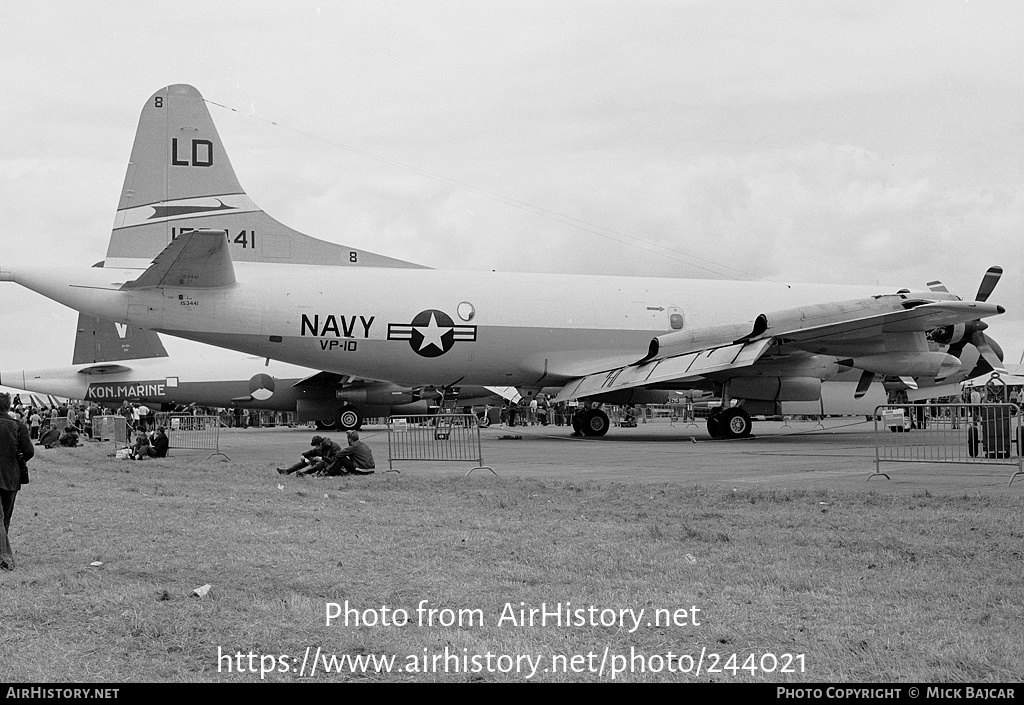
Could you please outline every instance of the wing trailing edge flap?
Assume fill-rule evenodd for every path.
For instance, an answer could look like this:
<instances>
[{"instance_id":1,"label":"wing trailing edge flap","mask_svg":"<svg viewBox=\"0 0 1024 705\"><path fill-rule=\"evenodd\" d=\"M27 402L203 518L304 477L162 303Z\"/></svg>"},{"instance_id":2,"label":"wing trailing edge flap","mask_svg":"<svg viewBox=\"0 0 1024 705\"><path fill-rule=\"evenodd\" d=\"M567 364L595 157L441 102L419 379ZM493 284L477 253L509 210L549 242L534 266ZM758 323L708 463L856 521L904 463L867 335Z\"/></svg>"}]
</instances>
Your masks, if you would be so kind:
<instances>
[{"instance_id":1,"label":"wing trailing edge flap","mask_svg":"<svg viewBox=\"0 0 1024 705\"><path fill-rule=\"evenodd\" d=\"M196 230L183 233L169 244L154 260L150 267L137 279L123 285L121 289L136 289L169 287L194 288L213 288L230 286L236 282L234 269L224 230Z\"/></svg>"},{"instance_id":2,"label":"wing trailing edge flap","mask_svg":"<svg viewBox=\"0 0 1024 705\"><path fill-rule=\"evenodd\" d=\"M710 373L750 366L756 362L773 344L771 338L750 342L736 343L723 346L635 364L596 374L589 375L569 383L557 394L556 401L584 397L638 387L655 387L659 384L699 379Z\"/></svg>"}]
</instances>

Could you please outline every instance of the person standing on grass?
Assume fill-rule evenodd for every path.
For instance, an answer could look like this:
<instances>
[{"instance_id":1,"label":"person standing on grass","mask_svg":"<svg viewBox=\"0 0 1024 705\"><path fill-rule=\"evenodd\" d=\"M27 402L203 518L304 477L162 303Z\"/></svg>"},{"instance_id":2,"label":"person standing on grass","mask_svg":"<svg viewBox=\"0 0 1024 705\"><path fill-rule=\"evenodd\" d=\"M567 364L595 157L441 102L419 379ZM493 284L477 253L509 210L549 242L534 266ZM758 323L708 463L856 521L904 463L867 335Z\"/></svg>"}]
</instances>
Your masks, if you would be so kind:
<instances>
[{"instance_id":1,"label":"person standing on grass","mask_svg":"<svg viewBox=\"0 0 1024 705\"><path fill-rule=\"evenodd\" d=\"M0 569L14 570L13 552L8 534L16 496L21 486L23 474L21 469L25 468L24 475L27 479L27 462L34 454L34 450L27 426L9 416L11 397L6 393L0 393L0 507L2 507L2 530L0 530Z\"/></svg>"},{"instance_id":2,"label":"person standing on grass","mask_svg":"<svg viewBox=\"0 0 1024 705\"><path fill-rule=\"evenodd\" d=\"M30 436L32 440L36 440L38 438L39 432L42 422L42 417L35 408L33 408L29 417L30 431Z\"/></svg>"}]
</instances>

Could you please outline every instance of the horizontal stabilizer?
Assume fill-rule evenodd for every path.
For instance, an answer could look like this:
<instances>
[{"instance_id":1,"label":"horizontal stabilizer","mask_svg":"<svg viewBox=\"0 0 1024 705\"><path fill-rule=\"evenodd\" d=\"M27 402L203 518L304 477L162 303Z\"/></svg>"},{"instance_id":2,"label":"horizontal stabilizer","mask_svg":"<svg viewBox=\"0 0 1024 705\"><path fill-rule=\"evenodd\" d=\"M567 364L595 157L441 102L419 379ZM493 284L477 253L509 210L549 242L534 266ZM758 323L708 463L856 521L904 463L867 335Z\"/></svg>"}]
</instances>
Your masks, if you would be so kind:
<instances>
[{"instance_id":1,"label":"horizontal stabilizer","mask_svg":"<svg viewBox=\"0 0 1024 705\"><path fill-rule=\"evenodd\" d=\"M224 231L210 230L195 230L181 235L170 243L156 258L151 266L136 280L125 284L121 289L133 289L174 287L191 288L212 288L229 286L235 283L235 274Z\"/></svg>"}]
</instances>

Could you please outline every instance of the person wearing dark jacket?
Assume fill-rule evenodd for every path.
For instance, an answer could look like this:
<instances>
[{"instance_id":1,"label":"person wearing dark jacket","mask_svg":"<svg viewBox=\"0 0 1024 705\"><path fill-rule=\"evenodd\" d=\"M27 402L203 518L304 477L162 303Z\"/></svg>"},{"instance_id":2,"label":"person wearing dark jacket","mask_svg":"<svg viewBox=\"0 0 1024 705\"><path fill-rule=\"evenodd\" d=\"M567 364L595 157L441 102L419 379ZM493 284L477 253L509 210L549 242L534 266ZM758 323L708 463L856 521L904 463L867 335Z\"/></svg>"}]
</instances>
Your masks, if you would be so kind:
<instances>
[{"instance_id":1,"label":"person wearing dark jacket","mask_svg":"<svg viewBox=\"0 0 1024 705\"><path fill-rule=\"evenodd\" d=\"M339 452L343 449L329 438L316 435L311 440L311 449L304 452L301 459L294 465L288 468L276 468L280 474L290 474L294 473L298 476L307 475L324 471L330 468L336 462Z\"/></svg>"},{"instance_id":2,"label":"person wearing dark jacket","mask_svg":"<svg viewBox=\"0 0 1024 705\"><path fill-rule=\"evenodd\" d=\"M169 448L169 440L165 432L165 428L162 426L157 426L152 441L152 446L154 453L154 457L159 458L166 458Z\"/></svg>"},{"instance_id":3,"label":"person wearing dark jacket","mask_svg":"<svg viewBox=\"0 0 1024 705\"><path fill-rule=\"evenodd\" d=\"M374 472L375 465L371 449L366 444L359 440L359 433L353 430L347 433L348 446L338 452L338 460L334 468L329 469L329 474L370 474ZM338 472L343 468L343 472Z\"/></svg>"},{"instance_id":4,"label":"person wearing dark jacket","mask_svg":"<svg viewBox=\"0 0 1024 705\"><path fill-rule=\"evenodd\" d=\"M39 439L37 444L47 448L55 448L61 435L56 426L48 425L41 430Z\"/></svg>"},{"instance_id":5,"label":"person wearing dark jacket","mask_svg":"<svg viewBox=\"0 0 1024 705\"><path fill-rule=\"evenodd\" d=\"M131 449L129 457L135 460L142 460L148 457L153 457L155 453L150 443L148 435L144 432L139 432Z\"/></svg>"},{"instance_id":6,"label":"person wearing dark jacket","mask_svg":"<svg viewBox=\"0 0 1024 705\"><path fill-rule=\"evenodd\" d=\"M24 424L9 416L11 401L10 394L0 392L0 506L2 513L2 529L0 529L0 569L14 570L13 552L8 535L16 497L22 483L23 473L27 479L27 461L35 454L28 427Z\"/></svg>"},{"instance_id":7,"label":"person wearing dark jacket","mask_svg":"<svg viewBox=\"0 0 1024 705\"><path fill-rule=\"evenodd\" d=\"M63 433L58 437L57 445L64 447L78 447L79 434L74 426L66 426Z\"/></svg>"}]
</instances>

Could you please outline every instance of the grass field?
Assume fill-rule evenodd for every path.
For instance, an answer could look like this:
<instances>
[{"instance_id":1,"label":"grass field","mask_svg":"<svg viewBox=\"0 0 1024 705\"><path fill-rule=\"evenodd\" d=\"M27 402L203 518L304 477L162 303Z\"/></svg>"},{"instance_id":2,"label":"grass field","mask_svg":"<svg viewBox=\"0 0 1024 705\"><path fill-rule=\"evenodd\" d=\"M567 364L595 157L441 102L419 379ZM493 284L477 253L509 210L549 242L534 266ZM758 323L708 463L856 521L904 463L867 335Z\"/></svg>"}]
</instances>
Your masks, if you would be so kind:
<instances>
[{"instance_id":1,"label":"grass field","mask_svg":"<svg viewBox=\"0 0 1024 705\"><path fill-rule=\"evenodd\" d=\"M1024 501L1017 492L995 497L888 496L883 488L860 491L742 490L717 486L639 485L530 480L434 471L405 476L308 479L283 478L271 468L185 457L136 463L109 458L109 447L90 445L80 449L40 451L31 464L32 481L18 496L12 531L18 569L0 574L0 675L6 681L329 681L612 680L637 681L935 682L1020 682L1024 677ZM520 624L519 610L542 607L562 613L564 623ZM338 659L344 656L396 658L389 674ZM346 602L354 611L327 624L327 611ZM192 590L210 584L204 597Z\"/></svg>"}]
</instances>

